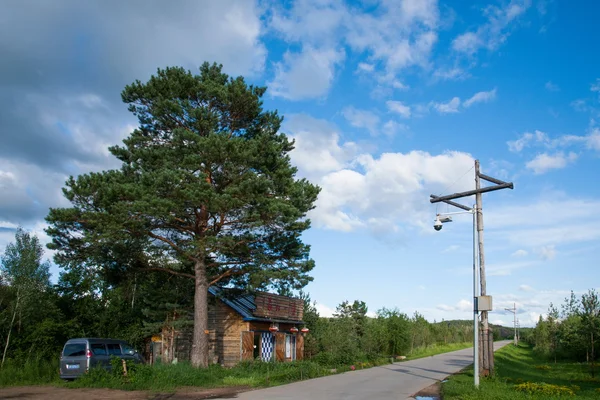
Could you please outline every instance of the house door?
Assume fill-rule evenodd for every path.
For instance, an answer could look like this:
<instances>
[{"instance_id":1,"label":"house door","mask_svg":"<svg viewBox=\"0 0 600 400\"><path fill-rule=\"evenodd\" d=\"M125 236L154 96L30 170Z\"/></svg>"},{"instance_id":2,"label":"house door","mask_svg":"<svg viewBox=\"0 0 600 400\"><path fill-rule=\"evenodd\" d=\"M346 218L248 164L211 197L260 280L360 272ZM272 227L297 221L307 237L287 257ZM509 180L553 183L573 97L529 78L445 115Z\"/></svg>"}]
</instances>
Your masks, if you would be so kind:
<instances>
[{"instance_id":1,"label":"house door","mask_svg":"<svg viewBox=\"0 0 600 400\"><path fill-rule=\"evenodd\" d=\"M261 335L260 345L261 349L261 361L272 361L275 351L275 339L274 335L270 332L262 332Z\"/></svg>"},{"instance_id":2,"label":"house door","mask_svg":"<svg viewBox=\"0 0 600 400\"><path fill-rule=\"evenodd\" d=\"M254 332L244 331L242 334L242 360L252 360L254 355Z\"/></svg>"}]
</instances>

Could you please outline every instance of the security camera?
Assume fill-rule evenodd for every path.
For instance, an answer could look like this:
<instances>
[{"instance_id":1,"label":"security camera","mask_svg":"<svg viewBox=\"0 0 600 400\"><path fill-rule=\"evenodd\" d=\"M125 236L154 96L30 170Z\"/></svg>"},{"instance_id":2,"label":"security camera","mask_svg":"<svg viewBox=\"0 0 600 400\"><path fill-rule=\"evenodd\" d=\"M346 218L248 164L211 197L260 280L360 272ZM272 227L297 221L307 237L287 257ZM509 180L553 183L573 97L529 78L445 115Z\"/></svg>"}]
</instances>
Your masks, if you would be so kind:
<instances>
[{"instance_id":1,"label":"security camera","mask_svg":"<svg viewBox=\"0 0 600 400\"><path fill-rule=\"evenodd\" d=\"M440 231L442 229L443 225L438 216L435 221L433 226L436 231Z\"/></svg>"}]
</instances>

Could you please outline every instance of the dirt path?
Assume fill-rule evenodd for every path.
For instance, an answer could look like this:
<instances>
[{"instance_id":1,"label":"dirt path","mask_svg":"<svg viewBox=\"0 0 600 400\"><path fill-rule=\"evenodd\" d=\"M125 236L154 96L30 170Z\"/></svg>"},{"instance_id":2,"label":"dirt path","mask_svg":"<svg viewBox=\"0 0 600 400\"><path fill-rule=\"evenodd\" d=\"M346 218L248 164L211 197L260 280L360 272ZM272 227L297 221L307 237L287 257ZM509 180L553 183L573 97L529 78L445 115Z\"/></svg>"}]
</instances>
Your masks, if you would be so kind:
<instances>
[{"instance_id":1,"label":"dirt path","mask_svg":"<svg viewBox=\"0 0 600 400\"><path fill-rule=\"evenodd\" d=\"M187 390L183 389L173 393L158 394L145 391L125 391L109 389L71 389L49 386L26 386L22 387L12 387L0 389L0 400L18 399L45 400L180 400L213 399L235 398L239 392L247 390L249 388L221 388L197 390L193 389Z\"/></svg>"}]
</instances>

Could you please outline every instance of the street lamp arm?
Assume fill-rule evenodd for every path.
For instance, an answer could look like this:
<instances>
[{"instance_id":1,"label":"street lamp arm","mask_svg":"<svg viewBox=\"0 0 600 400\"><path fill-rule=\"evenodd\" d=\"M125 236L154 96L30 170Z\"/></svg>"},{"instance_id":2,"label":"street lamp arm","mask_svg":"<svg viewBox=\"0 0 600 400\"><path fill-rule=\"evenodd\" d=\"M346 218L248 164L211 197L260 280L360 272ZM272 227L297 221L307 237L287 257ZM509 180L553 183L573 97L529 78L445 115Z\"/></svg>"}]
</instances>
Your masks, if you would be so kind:
<instances>
[{"instance_id":1,"label":"street lamp arm","mask_svg":"<svg viewBox=\"0 0 600 400\"><path fill-rule=\"evenodd\" d=\"M467 211L450 212L446 212L437 214L437 215L442 216L447 216L461 214L472 214L476 211L474 209L470 209Z\"/></svg>"}]
</instances>

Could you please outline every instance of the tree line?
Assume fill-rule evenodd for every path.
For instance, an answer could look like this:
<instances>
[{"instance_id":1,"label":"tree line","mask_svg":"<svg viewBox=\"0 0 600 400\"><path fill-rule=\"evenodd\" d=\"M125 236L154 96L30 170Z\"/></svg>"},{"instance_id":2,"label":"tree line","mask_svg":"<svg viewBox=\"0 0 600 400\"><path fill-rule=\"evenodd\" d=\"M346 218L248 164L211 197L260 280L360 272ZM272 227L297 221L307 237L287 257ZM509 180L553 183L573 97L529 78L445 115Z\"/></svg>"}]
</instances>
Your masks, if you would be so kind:
<instances>
[{"instance_id":1,"label":"tree line","mask_svg":"<svg viewBox=\"0 0 600 400\"><path fill-rule=\"evenodd\" d=\"M535 328L528 339L534 347L535 351L547 357L554 362L565 360L584 362L589 363L591 375L595 373L595 363L598 359L598 348L600 344L600 300L594 288L578 297L572 292L559 308L551 303L546 317L540 316Z\"/></svg>"},{"instance_id":2,"label":"tree line","mask_svg":"<svg viewBox=\"0 0 600 400\"><path fill-rule=\"evenodd\" d=\"M137 275L107 274L105 270L98 268L72 268L61 272L55 285L50 280L50 263L43 260L43 247L36 236L18 228L14 241L8 245L0 260L0 337L3 352L2 361L13 360L20 362L56 359L67 339L74 337L110 337L126 339L142 350L149 337L166 327L178 329L185 325L193 325L193 281L179 276L165 275L161 270ZM404 355L408 356L416 350L439 344L472 342L473 329L471 321L452 321L430 322L417 312L410 316L397 309L381 308L374 317L369 317L366 303L359 300L341 303L332 317L320 316L308 293L301 292L297 295L304 301L304 319L310 330L305 342L305 357L326 365L338 365Z\"/></svg>"}]
</instances>

